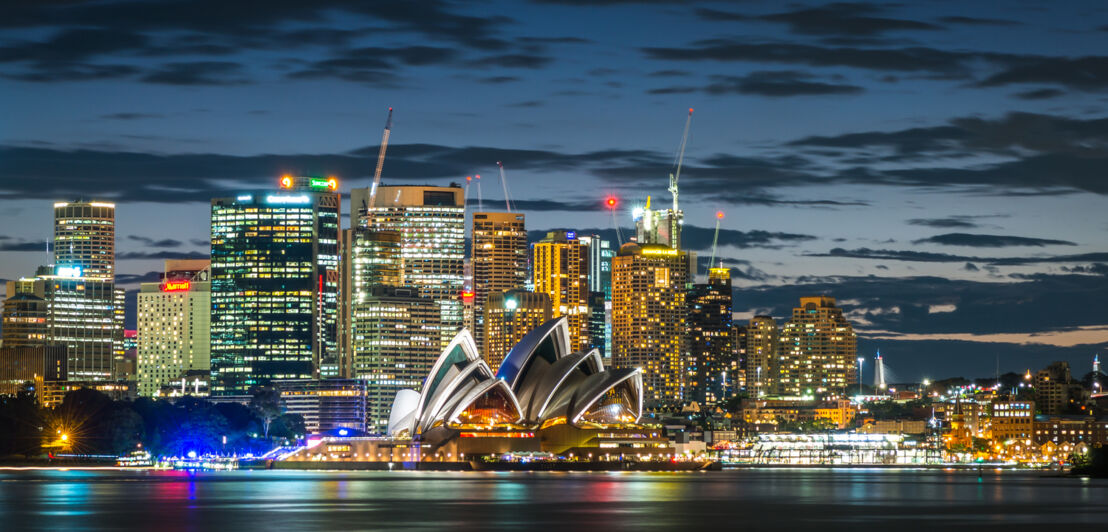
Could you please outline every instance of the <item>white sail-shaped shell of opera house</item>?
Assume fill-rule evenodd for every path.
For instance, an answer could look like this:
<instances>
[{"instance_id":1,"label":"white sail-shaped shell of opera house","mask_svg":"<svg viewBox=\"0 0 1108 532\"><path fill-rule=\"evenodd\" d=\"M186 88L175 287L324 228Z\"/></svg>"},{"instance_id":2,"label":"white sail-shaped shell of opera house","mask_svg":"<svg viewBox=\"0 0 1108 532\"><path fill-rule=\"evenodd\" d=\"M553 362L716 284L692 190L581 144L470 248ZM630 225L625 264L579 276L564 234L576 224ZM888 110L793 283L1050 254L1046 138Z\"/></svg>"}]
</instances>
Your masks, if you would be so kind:
<instances>
[{"instance_id":1,"label":"white sail-shaped shell of opera house","mask_svg":"<svg viewBox=\"0 0 1108 532\"><path fill-rule=\"evenodd\" d=\"M385 438L351 438L346 453L354 459L405 460L453 460L513 452L584 456L627 455L658 458L673 451L659 429L639 424L643 411L643 382L640 368L606 368L598 351L571 352L567 320L560 316L530 331L508 353L495 374L481 357L469 331L462 329L434 363L420 390L402 390L395 396Z\"/></svg>"}]
</instances>

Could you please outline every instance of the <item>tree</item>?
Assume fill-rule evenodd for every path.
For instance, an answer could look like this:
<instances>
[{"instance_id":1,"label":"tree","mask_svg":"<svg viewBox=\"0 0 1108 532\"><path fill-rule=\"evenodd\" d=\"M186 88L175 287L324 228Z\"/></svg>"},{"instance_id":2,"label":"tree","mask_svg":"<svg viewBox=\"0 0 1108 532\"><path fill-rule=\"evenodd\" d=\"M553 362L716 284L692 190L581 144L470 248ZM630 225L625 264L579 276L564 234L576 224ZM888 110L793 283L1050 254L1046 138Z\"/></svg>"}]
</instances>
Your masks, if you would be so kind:
<instances>
[{"instance_id":1,"label":"tree","mask_svg":"<svg viewBox=\"0 0 1108 532\"><path fill-rule=\"evenodd\" d=\"M268 440L270 428L273 422L283 413L280 402L280 394L276 389L271 386L260 386L253 389L250 407L260 419L262 424L264 437Z\"/></svg>"}]
</instances>

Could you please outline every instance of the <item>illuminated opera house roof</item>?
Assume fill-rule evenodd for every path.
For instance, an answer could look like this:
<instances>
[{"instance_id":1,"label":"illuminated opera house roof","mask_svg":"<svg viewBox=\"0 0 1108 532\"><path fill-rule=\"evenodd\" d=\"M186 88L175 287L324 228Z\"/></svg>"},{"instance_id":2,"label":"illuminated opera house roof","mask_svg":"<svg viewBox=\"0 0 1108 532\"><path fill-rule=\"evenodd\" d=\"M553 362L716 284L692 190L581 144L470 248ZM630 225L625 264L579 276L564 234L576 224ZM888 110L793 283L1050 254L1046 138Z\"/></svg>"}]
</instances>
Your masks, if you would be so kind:
<instances>
[{"instance_id":1,"label":"illuminated opera house roof","mask_svg":"<svg viewBox=\"0 0 1108 532\"><path fill-rule=\"evenodd\" d=\"M388 435L398 437L419 435L440 427L451 429L475 429L497 427L542 428L562 424L580 426L626 424L636 423L642 414L642 375L640 369L606 369L597 350L572 353L569 346L569 331L566 319L561 317L549 321L527 334L508 354L495 375L478 353L471 335L467 330L461 330L439 357L425 381L422 391L402 390L396 395L388 423Z\"/></svg>"}]
</instances>

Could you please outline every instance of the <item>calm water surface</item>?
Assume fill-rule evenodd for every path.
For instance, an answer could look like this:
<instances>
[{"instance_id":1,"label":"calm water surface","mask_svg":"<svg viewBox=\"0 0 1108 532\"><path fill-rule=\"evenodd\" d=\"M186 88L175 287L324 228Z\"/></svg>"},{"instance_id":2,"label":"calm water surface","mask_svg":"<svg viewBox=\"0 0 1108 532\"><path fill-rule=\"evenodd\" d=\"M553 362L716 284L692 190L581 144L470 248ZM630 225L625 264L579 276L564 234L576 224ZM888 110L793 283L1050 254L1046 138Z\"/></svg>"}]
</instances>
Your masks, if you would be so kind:
<instances>
[{"instance_id":1,"label":"calm water surface","mask_svg":"<svg viewBox=\"0 0 1108 532\"><path fill-rule=\"evenodd\" d=\"M0 471L0 530L162 530L323 530L422 529L443 531L527 528L533 530L636 530L651 529L784 530L810 529L835 530L1049 529L1108 530L1108 481L1042 477L1034 473L986 471L981 481L973 472L863 470L807 470L757 469L702 473L553 473L312 472L246 471L205 473L118 471Z\"/></svg>"}]
</instances>

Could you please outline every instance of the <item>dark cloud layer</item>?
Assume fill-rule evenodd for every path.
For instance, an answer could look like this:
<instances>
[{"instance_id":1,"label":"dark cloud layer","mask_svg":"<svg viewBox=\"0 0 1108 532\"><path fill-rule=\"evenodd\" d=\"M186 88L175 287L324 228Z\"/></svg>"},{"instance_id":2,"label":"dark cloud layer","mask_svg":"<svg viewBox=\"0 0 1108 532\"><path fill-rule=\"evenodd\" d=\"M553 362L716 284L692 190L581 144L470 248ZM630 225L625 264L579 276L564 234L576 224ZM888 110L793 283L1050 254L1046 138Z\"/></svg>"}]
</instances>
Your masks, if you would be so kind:
<instances>
[{"instance_id":1,"label":"dark cloud layer","mask_svg":"<svg viewBox=\"0 0 1108 532\"><path fill-rule=\"evenodd\" d=\"M1074 242L1060 240L1004 235L973 234L963 233L946 233L912 241L914 244L929 243L950 246L973 247L1041 247L1055 245L1075 246Z\"/></svg>"},{"instance_id":2,"label":"dark cloud layer","mask_svg":"<svg viewBox=\"0 0 1108 532\"><path fill-rule=\"evenodd\" d=\"M960 262L973 262L1007 266L1037 264L1094 262L1103 262L1108 261L1108 252L1097 252L1069 255L1058 255L1015 257L982 257L930 252L903 250L873 249L863 247L855 249L834 248L825 253L810 253L805 256L820 257L828 257L915 262L951 263Z\"/></svg>"}]
</instances>

